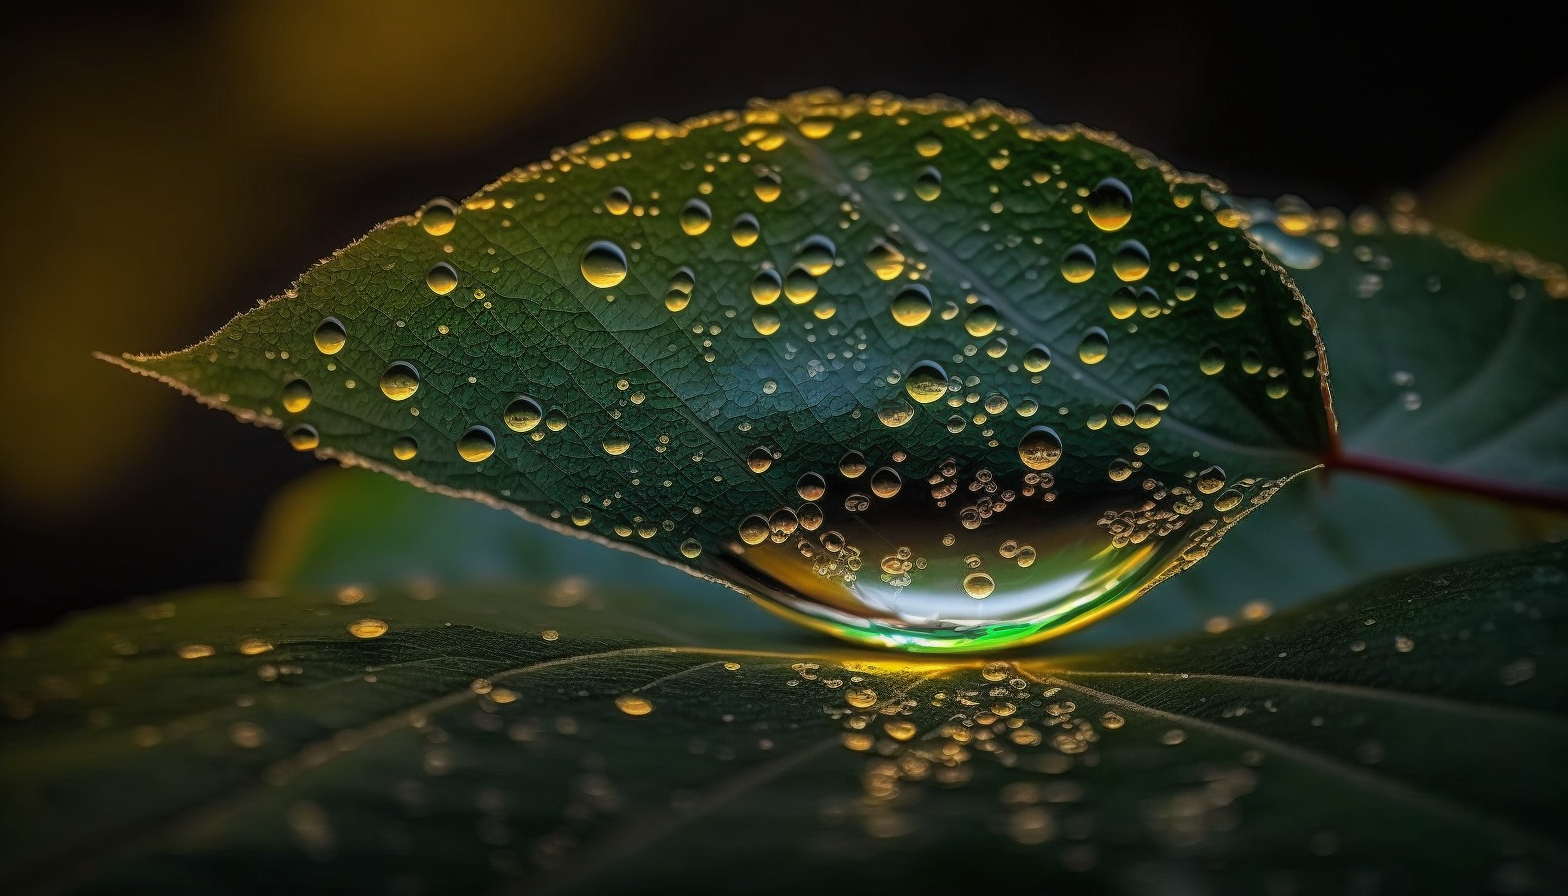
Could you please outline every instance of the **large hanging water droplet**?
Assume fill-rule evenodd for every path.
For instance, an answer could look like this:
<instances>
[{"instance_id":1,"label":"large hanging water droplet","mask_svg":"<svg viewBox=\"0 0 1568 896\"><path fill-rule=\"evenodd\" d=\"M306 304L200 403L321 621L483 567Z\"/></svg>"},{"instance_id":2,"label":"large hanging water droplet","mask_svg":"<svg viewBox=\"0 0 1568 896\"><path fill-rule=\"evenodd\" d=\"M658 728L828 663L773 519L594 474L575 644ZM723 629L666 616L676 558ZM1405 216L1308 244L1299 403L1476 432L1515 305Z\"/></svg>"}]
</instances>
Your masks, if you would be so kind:
<instances>
[{"instance_id":1,"label":"large hanging water droplet","mask_svg":"<svg viewBox=\"0 0 1568 896\"><path fill-rule=\"evenodd\" d=\"M419 388L420 380L417 370L410 363L398 361L388 366L379 378L380 389L386 397L395 401L405 400L413 396Z\"/></svg>"},{"instance_id":2,"label":"large hanging water droplet","mask_svg":"<svg viewBox=\"0 0 1568 896\"><path fill-rule=\"evenodd\" d=\"M329 317L321 322L314 332L314 341L317 348L323 355L334 355L341 351L346 343L346 331L343 325L337 318Z\"/></svg>"},{"instance_id":3,"label":"large hanging water droplet","mask_svg":"<svg viewBox=\"0 0 1568 896\"><path fill-rule=\"evenodd\" d=\"M300 413L307 409L312 402L313 396L312 389L304 379L294 379L284 385L281 394L281 402L285 410L290 413Z\"/></svg>"},{"instance_id":4,"label":"large hanging water droplet","mask_svg":"<svg viewBox=\"0 0 1568 896\"><path fill-rule=\"evenodd\" d=\"M620 284L626 277L628 270L625 253L615 243L607 241L597 241L588 246L581 258L580 267L583 277L590 285L600 288L609 288Z\"/></svg>"},{"instance_id":5,"label":"large hanging water droplet","mask_svg":"<svg viewBox=\"0 0 1568 896\"><path fill-rule=\"evenodd\" d=\"M487 459L495 452L496 446L495 435L485 426L472 426L458 440L456 445L458 453L463 460L473 463L478 463Z\"/></svg>"},{"instance_id":6,"label":"large hanging water droplet","mask_svg":"<svg viewBox=\"0 0 1568 896\"><path fill-rule=\"evenodd\" d=\"M436 198L427 203L420 211L419 222L423 230L433 236L443 236L451 232L456 225L457 209L454 203L444 198Z\"/></svg>"},{"instance_id":7,"label":"large hanging water droplet","mask_svg":"<svg viewBox=\"0 0 1568 896\"><path fill-rule=\"evenodd\" d=\"M515 432L526 433L536 428L543 418L543 411L541 405L531 397L525 396L519 396L509 403L504 412L503 421L508 428Z\"/></svg>"},{"instance_id":8,"label":"large hanging water droplet","mask_svg":"<svg viewBox=\"0 0 1568 896\"><path fill-rule=\"evenodd\" d=\"M1087 246L1080 244L1072 247L1065 252L1060 262L1059 269L1063 278L1072 283L1080 283L1091 279L1095 274L1097 262L1094 252Z\"/></svg>"},{"instance_id":9,"label":"large hanging water droplet","mask_svg":"<svg viewBox=\"0 0 1568 896\"><path fill-rule=\"evenodd\" d=\"M453 266L445 262L441 262L432 267L426 274L425 281L428 288L437 295L445 295L455 289L459 281L459 277Z\"/></svg>"},{"instance_id":10,"label":"large hanging water droplet","mask_svg":"<svg viewBox=\"0 0 1568 896\"><path fill-rule=\"evenodd\" d=\"M906 391L914 400L923 404L928 404L942 399L948 393L948 377L942 367L931 361L924 361L914 366L905 376L903 382Z\"/></svg>"},{"instance_id":11,"label":"large hanging water droplet","mask_svg":"<svg viewBox=\"0 0 1568 896\"><path fill-rule=\"evenodd\" d=\"M1123 182L1115 178L1106 178L1099 183L1086 199L1085 208L1092 223L1102 231L1113 232L1125 226L1130 219L1133 205L1131 191Z\"/></svg>"},{"instance_id":12,"label":"large hanging water droplet","mask_svg":"<svg viewBox=\"0 0 1568 896\"><path fill-rule=\"evenodd\" d=\"M678 222L683 232L691 236L697 236L706 232L712 224L712 210L704 201L695 198L688 201L683 207L678 216Z\"/></svg>"},{"instance_id":13,"label":"large hanging water droplet","mask_svg":"<svg viewBox=\"0 0 1568 896\"><path fill-rule=\"evenodd\" d=\"M878 498L889 499L894 497L901 491L903 480L899 473L891 467L880 467L870 477L869 484L872 491Z\"/></svg>"},{"instance_id":14,"label":"large hanging water droplet","mask_svg":"<svg viewBox=\"0 0 1568 896\"><path fill-rule=\"evenodd\" d=\"M920 156L928 158L934 157L941 153L943 146L943 141L936 135L928 133L916 139L914 146L916 151Z\"/></svg>"},{"instance_id":15,"label":"large hanging water droplet","mask_svg":"<svg viewBox=\"0 0 1568 896\"><path fill-rule=\"evenodd\" d=\"M314 427L307 424L299 424L287 430L286 437L291 446L297 451L307 451L315 449L320 443L319 433Z\"/></svg>"},{"instance_id":16,"label":"large hanging water droplet","mask_svg":"<svg viewBox=\"0 0 1568 896\"><path fill-rule=\"evenodd\" d=\"M1107 357L1109 346L1108 336L1102 328L1094 327L1088 330L1080 342L1078 350L1079 359L1085 364L1091 365L1100 363Z\"/></svg>"},{"instance_id":17,"label":"large hanging water droplet","mask_svg":"<svg viewBox=\"0 0 1568 896\"><path fill-rule=\"evenodd\" d=\"M895 321L906 327L915 327L925 322L932 314L933 304L929 291L921 284L911 284L896 295L890 304L890 311Z\"/></svg>"},{"instance_id":18,"label":"large hanging water droplet","mask_svg":"<svg viewBox=\"0 0 1568 896\"><path fill-rule=\"evenodd\" d=\"M1017 449L1019 457L1025 466L1033 470L1046 470L1053 466L1061 459L1063 451L1062 441L1055 431L1045 426L1036 426L1028 431L1019 442Z\"/></svg>"}]
</instances>

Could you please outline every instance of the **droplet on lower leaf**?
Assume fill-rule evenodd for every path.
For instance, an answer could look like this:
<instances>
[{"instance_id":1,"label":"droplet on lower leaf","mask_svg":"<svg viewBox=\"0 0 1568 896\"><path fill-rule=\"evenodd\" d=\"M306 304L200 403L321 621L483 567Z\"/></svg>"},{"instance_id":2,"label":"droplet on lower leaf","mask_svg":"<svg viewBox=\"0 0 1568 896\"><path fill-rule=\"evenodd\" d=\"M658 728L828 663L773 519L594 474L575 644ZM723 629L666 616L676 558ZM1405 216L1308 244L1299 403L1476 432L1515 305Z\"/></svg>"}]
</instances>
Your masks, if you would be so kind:
<instances>
[{"instance_id":1,"label":"droplet on lower leaf","mask_svg":"<svg viewBox=\"0 0 1568 896\"><path fill-rule=\"evenodd\" d=\"M747 247L756 242L760 235L760 225L756 217L747 212L736 218L731 227L731 239L738 247Z\"/></svg>"},{"instance_id":2,"label":"droplet on lower leaf","mask_svg":"<svg viewBox=\"0 0 1568 896\"><path fill-rule=\"evenodd\" d=\"M400 461L408 461L416 457L418 453L418 443L413 437L403 436L393 442L392 449L393 456Z\"/></svg>"},{"instance_id":3,"label":"droplet on lower leaf","mask_svg":"<svg viewBox=\"0 0 1568 896\"><path fill-rule=\"evenodd\" d=\"M895 321L906 327L915 327L925 322L931 315L933 306L930 294L926 287L919 284L911 284L898 293L890 303L890 311Z\"/></svg>"},{"instance_id":4,"label":"droplet on lower leaf","mask_svg":"<svg viewBox=\"0 0 1568 896\"><path fill-rule=\"evenodd\" d=\"M531 431L543 420L543 411L539 403L530 397L526 396L517 396L506 408L503 417L503 421L508 428L515 432L524 433Z\"/></svg>"},{"instance_id":5,"label":"droplet on lower leaf","mask_svg":"<svg viewBox=\"0 0 1568 896\"><path fill-rule=\"evenodd\" d=\"M496 446L495 436L489 429L483 426L475 426L468 429L459 439L457 443L457 451L463 460L473 463L483 462L494 453Z\"/></svg>"},{"instance_id":6,"label":"droplet on lower leaf","mask_svg":"<svg viewBox=\"0 0 1568 896\"><path fill-rule=\"evenodd\" d=\"M1080 342L1078 353L1080 359L1083 363L1091 365L1099 363L1107 357L1109 345L1108 336L1102 328L1094 327L1088 330Z\"/></svg>"},{"instance_id":7,"label":"droplet on lower leaf","mask_svg":"<svg viewBox=\"0 0 1568 896\"><path fill-rule=\"evenodd\" d=\"M312 389L304 379L294 379L284 385L281 394L281 402L285 410L290 413L301 413L311 405L313 397Z\"/></svg>"},{"instance_id":8,"label":"droplet on lower leaf","mask_svg":"<svg viewBox=\"0 0 1568 896\"><path fill-rule=\"evenodd\" d=\"M1128 240L1120 245L1113 256L1112 265L1116 276L1123 281L1132 282L1140 280L1145 277L1150 269L1151 263L1149 253L1142 243L1135 240Z\"/></svg>"},{"instance_id":9,"label":"droplet on lower leaf","mask_svg":"<svg viewBox=\"0 0 1568 896\"><path fill-rule=\"evenodd\" d=\"M314 341L317 348L323 355L334 355L341 351L346 342L346 331L343 325L337 318L328 317L319 324L314 333Z\"/></svg>"},{"instance_id":10,"label":"droplet on lower leaf","mask_svg":"<svg viewBox=\"0 0 1568 896\"><path fill-rule=\"evenodd\" d=\"M1060 460L1063 450L1061 439L1054 430L1045 426L1036 426L1028 431L1018 444L1018 456L1026 467L1035 470L1044 470L1053 466Z\"/></svg>"},{"instance_id":11,"label":"droplet on lower leaf","mask_svg":"<svg viewBox=\"0 0 1568 896\"><path fill-rule=\"evenodd\" d=\"M432 267L426 274L425 281L428 288L437 295L444 295L451 292L458 284L459 280L457 272L450 264L443 262Z\"/></svg>"},{"instance_id":12,"label":"droplet on lower leaf","mask_svg":"<svg viewBox=\"0 0 1568 896\"><path fill-rule=\"evenodd\" d=\"M1230 285L1221 290L1214 303L1214 310L1216 315L1223 319L1230 319L1240 316L1246 309L1246 300L1240 286Z\"/></svg>"},{"instance_id":13,"label":"droplet on lower leaf","mask_svg":"<svg viewBox=\"0 0 1568 896\"><path fill-rule=\"evenodd\" d=\"M706 232L711 225L712 219L711 208L703 201L699 199L691 199L684 206L678 216L678 221L683 232L691 236L697 236Z\"/></svg>"},{"instance_id":14,"label":"droplet on lower leaf","mask_svg":"<svg viewBox=\"0 0 1568 896\"><path fill-rule=\"evenodd\" d=\"M432 200L421 209L419 216L419 222L422 228L429 234L433 236L443 236L450 232L455 226L457 213L457 208L451 201L443 198L438 198Z\"/></svg>"},{"instance_id":15,"label":"droplet on lower leaf","mask_svg":"<svg viewBox=\"0 0 1568 896\"><path fill-rule=\"evenodd\" d=\"M1133 202L1131 192L1123 182L1116 178L1104 178L1086 198L1085 207L1091 222L1102 231L1112 232L1122 229L1131 218Z\"/></svg>"},{"instance_id":16,"label":"droplet on lower leaf","mask_svg":"<svg viewBox=\"0 0 1568 896\"><path fill-rule=\"evenodd\" d=\"M906 391L910 397L923 404L928 404L945 397L948 391L948 379L944 370L934 362L924 361L912 368L904 378L903 383Z\"/></svg>"},{"instance_id":17,"label":"droplet on lower leaf","mask_svg":"<svg viewBox=\"0 0 1568 896\"><path fill-rule=\"evenodd\" d=\"M608 288L616 286L624 280L628 271L625 254L615 243L607 241L598 241L589 245L582 255L580 269L583 277L590 285L600 288Z\"/></svg>"},{"instance_id":18,"label":"droplet on lower leaf","mask_svg":"<svg viewBox=\"0 0 1568 896\"><path fill-rule=\"evenodd\" d=\"M937 199L942 191L942 178L940 172L935 167L927 167L917 176L914 187L915 194L921 199L928 202Z\"/></svg>"},{"instance_id":19,"label":"droplet on lower leaf","mask_svg":"<svg viewBox=\"0 0 1568 896\"><path fill-rule=\"evenodd\" d=\"M1061 260L1059 269L1063 278L1072 283L1079 283L1087 281L1093 277L1096 269L1096 257L1093 251L1088 247L1080 244L1072 247L1064 254Z\"/></svg>"},{"instance_id":20,"label":"droplet on lower leaf","mask_svg":"<svg viewBox=\"0 0 1568 896\"><path fill-rule=\"evenodd\" d=\"M1023 360L1024 369L1031 373L1040 373L1046 370L1050 366L1052 358L1051 352L1046 346L1037 344L1026 351Z\"/></svg>"},{"instance_id":21,"label":"droplet on lower leaf","mask_svg":"<svg viewBox=\"0 0 1568 896\"><path fill-rule=\"evenodd\" d=\"M420 384L419 374L411 364L399 361L389 365L379 378L380 389L386 397L395 401L407 400L416 393Z\"/></svg>"},{"instance_id":22,"label":"droplet on lower leaf","mask_svg":"<svg viewBox=\"0 0 1568 896\"><path fill-rule=\"evenodd\" d=\"M319 433L314 427L307 424L298 424L288 430L286 437L292 447L299 451L307 451L315 449L320 443Z\"/></svg>"}]
</instances>

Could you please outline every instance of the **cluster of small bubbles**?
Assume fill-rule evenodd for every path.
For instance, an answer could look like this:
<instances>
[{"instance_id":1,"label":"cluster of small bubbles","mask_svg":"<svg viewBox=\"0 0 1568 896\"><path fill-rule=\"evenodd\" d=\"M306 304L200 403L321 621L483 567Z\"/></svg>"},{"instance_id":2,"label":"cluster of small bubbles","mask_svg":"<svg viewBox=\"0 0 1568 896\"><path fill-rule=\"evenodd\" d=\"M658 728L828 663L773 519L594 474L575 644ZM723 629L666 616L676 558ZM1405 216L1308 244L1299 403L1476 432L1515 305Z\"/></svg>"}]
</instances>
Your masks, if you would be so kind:
<instances>
[{"instance_id":1,"label":"cluster of small bubbles","mask_svg":"<svg viewBox=\"0 0 1568 896\"><path fill-rule=\"evenodd\" d=\"M444 236L455 227L457 212L455 204L444 198L436 198L427 203L421 210L418 217L421 227L431 236Z\"/></svg>"},{"instance_id":2,"label":"cluster of small bubbles","mask_svg":"<svg viewBox=\"0 0 1568 896\"><path fill-rule=\"evenodd\" d=\"M432 267L426 274L425 281L428 288L437 295L445 295L453 291L458 284L459 280L457 272L453 266L445 262L441 262Z\"/></svg>"},{"instance_id":3,"label":"cluster of small bubbles","mask_svg":"<svg viewBox=\"0 0 1568 896\"><path fill-rule=\"evenodd\" d=\"M632 203L632 196L626 188L618 186L611 189L605 199L604 204L607 211L614 215L623 215L631 209Z\"/></svg>"},{"instance_id":4,"label":"cluster of small bubbles","mask_svg":"<svg viewBox=\"0 0 1568 896\"><path fill-rule=\"evenodd\" d=\"M585 280L591 285L598 288L609 288L619 285L625 278L628 271L626 256L619 246L612 242L601 240L591 244L585 249L580 262L580 271Z\"/></svg>"},{"instance_id":5,"label":"cluster of small bubbles","mask_svg":"<svg viewBox=\"0 0 1568 896\"><path fill-rule=\"evenodd\" d=\"M1232 319L1242 314L1246 309L1245 297L1240 287L1233 284L1225 287L1215 299L1213 307L1216 315L1223 319Z\"/></svg>"},{"instance_id":6,"label":"cluster of small bubbles","mask_svg":"<svg viewBox=\"0 0 1568 896\"><path fill-rule=\"evenodd\" d=\"M317 448L320 443L319 433L314 427L308 424L299 424L290 428L285 435L291 447L299 451L308 451Z\"/></svg>"},{"instance_id":7,"label":"cluster of small bubbles","mask_svg":"<svg viewBox=\"0 0 1568 896\"><path fill-rule=\"evenodd\" d=\"M914 186L915 195L925 201L932 201L938 198L942 191L942 178L940 172L934 167L927 166L917 175Z\"/></svg>"},{"instance_id":8,"label":"cluster of small bubbles","mask_svg":"<svg viewBox=\"0 0 1568 896\"><path fill-rule=\"evenodd\" d=\"M1135 282L1144 278L1150 270L1151 265L1149 253L1141 242L1134 240L1129 240L1122 243L1113 254L1112 267L1117 277L1124 282Z\"/></svg>"},{"instance_id":9,"label":"cluster of small bubbles","mask_svg":"<svg viewBox=\"0 0 1568 896\"><path fill-rule=\"evenodd\" d=\"M931 314L933 307L932 299L927 288L919 284L910 284L897 294L890 303L890 310L895 322L907 327L915 327L925 322Z\"/></svg>"},{"instance_id":10,"label":"cluster of small bubbles","mask_svg":"<svg viewBox=\"0 0 1568 896\"><path fill-rule=\"evenodd\" d=\"M410 363L399 361L389 365L379 378L380 389L387 398L396 401L403 401L413 396L419 388L420 380L417 370Z\"/></svg>"},{"instance_id":11,"label":"cluster of small bubbles","mask_svg":"<svg viewBox=\"0 0 1568 896\"><path fill-rule=\"evenodd\" d=\"M461 458L472 463L479 463L489 458L494 452L496 448L496 442L494 434L486 427L477 425L471 427L458 439L456 447Z\"/></svg>"},{"instance_id":12,"label":"cluster of small bubbles","mask_svg":"<svg viewBox=\"0 0 1568 896\"><path fill-rule=\"evenodd\" d=\"M903 253L888 240L878 238L873 240L864 259L867 268L880 280L889 281L896 279L903 271L907 260Z\"/></svg>"},{"instance_id":13,"label":"cluster of small bubbles","mask_svg":"<svg viewBox=\"0 0 1568 896\"><path fill-rule=\"evenodd\" d=\"M294 379L285 384L281 393L281 402L285 410L290 413L300 413L307 409L311 404L313 397L312 389L304 379Z\"/></svg>"},{"instance_id":14,"label":"cluster of small bubbles","mask_svg":"<svg viewBox=\"0 0 1568 896\"><path fill-rule=\"evenodd\" d=\"M1085 209L1092 223L1102 231L1111 232L1119 230L1127 224L1132 214L1132 196L1128 187L1121 181L1115 178L1104 178L1085 199Z\"/></svg>"},{"instance_id":15,"label":"cluster of small bubbles","mask_svg":"<svg viewBox=\"0 0 1568 896\"><path fill-rule=\"evenodd\" d=\"M1091 365L1099 363L1107 357L1109 348L1109 341L1106 332L1101 327L1091 327L1085 334L1081 340L1078 349L1078 357L1083 363Z\"/></svg>"},{"instance_id":16,"label":"cluster of small bubbles","mask_svg":"<svg viewBox=\"0 0 1568 896\"><path fill-rule=\"evenodd\" d=\"M972 308L966 317L964 324L966 332L977 338L987 336L995 330L999 323L999 318L995 308L987 304L982 304Z\"/></svg>"},{"instance_id":17,"label":"cluster of small bubbles","mask_svg":"<svg viewBox=\"0 0 1568 896\"><path fill-rule=\"evenodd\" d=\"M392 453L397 460L406 462L415 458L418 453L418 443L413 437L405 436L395 440L392 445Z\"/></svg>"},{"instance_id":18,"label":"cluster of small bubbles","mask_svg":"<svg viewBox=\"0 0 1568 896\"><path fill-rule=\"evenodd\" d=\"M1097 262L1095 254L1088 246L1080 244L1069 248L1061 259L1059 269L1063 278L1072 283L1079 283L1087 281L1093 277L1096 271Z\"/></svg>"},{"instance_id":19,"label":"cluster of small bubbles","mask_svg":"<svg viewBox=\"0 0 1568 896\"><path fill-rule=\"evenodd\" d=\"M691 236L697 236L706 232L711 225L712 219L711 208L702 200L694 198L688 201L677 216L679 225L684 233Z\"/></svg>"},{"instance_id":20,"label":"cluster of small bubbles","mask_svg":"<svg viewBox=\"0 0 1568 896\"><path fill-rule=\"evenodd\" d=\"M526 433L536 428L543 418L543 410L539 403L529 396L521 395L513 399L507 406L503 414L503 423L514 432Z\"/></svg>"},{"instance_id":21,"label":"cluster of small bubbles","mask_svg":"<svg viewBox=\"0 0 1568 896\"><path fill-rule=\"evenodd\" d=\"M334 355L341 351L346 342L346 331L342 323L336 317L328 317L321 322L314 332L314 341L317 348L324 355Z\"/></svg>"},{"instance_id":22,"label":"cluster of small bubbles","mask_svg":"<svg viewBox=\"0 0 1568 896\"><path fill-rule=\"evenodd\" d=\"M743 213L734 220L731 227L731 239L739 247L749 247L757 241L760 235L760 225L756 217L749 213Z\"/></svg>"}]
</instances>

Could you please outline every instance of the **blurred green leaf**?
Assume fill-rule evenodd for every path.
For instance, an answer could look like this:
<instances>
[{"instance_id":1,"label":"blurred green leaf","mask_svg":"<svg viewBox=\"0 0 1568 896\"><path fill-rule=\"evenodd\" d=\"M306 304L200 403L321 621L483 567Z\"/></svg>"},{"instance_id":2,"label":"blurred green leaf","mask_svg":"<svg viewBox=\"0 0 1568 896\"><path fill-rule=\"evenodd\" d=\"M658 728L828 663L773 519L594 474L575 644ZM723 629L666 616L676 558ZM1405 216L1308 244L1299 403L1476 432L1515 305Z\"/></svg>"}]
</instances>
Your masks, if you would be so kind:
<instances>
[{"instance_id":1,"label":"blurred green leaf","mask_svg":"<svg viewBox=\"0 0 1568 896\"><path fill-rule=\"evenodd\" d=\"M6 718L0 726L0 878L7 893L272 893L331 886L336 892L728 892L738 880L750 891L925 889L973 884L978 859L987 882L1013 887L1029 882L1080 892L1553 892L1568 884L1568 828L1558 807L1568 795L1561 759L1568 747L1568 547L1551 546L1375 582L1301 610L1225 633L1110 653L999 663L920 663L885 653L779 652L777 639L711 630L704 608L649 589L586 589L572 580L501 593L486 587L257 592L218 589L75 617L52 631L9 639L0 660Z\"/></svg>"},{"instance_id":2,"label":"blurred green leaf","mask_svg":"<svg viewBox=\"0 0 1568 896\"><path fill-rule=\"evenodd\" d=\"M1044 126L996 106L810 94L686 122L628 125L513 173L461 205L431 204L420 216L389 222L303 276L295 288L183 352L120 361L256 423L287 429L294 446L511 509L558 529L576 530L740 586L802 620L873 643L932 648L993 646L1059 632L1111 611L1206 551L1225 529L1330 450L1315 332L1298 296L1242 233L1216 216L1215 184L1182 174L1104 134Z\"/></svg>"}]
</instances>

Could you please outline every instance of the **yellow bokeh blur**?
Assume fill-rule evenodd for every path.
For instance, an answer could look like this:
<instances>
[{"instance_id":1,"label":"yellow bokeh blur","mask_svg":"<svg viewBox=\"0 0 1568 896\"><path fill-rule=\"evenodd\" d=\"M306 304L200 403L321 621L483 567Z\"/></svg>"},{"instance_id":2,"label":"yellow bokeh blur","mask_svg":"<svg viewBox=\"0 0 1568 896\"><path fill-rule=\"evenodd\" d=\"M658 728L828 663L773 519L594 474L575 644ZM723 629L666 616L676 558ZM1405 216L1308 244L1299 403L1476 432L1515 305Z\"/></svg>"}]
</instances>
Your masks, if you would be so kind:
<instances>
[{"instance_id":1,"label":"yellow bokeh blur","mask_svg":"<svg viewBox=\"0 0 1568 896\"><path fill-rule=\"evenodd\" d=\"M635 29L627 6L612 1L435 3L416 0L317 0L308 4L255 1L210 7L187 20L138 31L119 22L15 32L3 39L12 81L0 96L0 169L3 173L0 258L11 273L0 301L0 377L12 384L7 417L35 437L0 439L0 496L27 515L59 519L80 515L138 469L178 397L92 359L90 352L163 350L185 345L266 296L221 294L247 273L276 266L298 223L324 207L319 181L371 161L382 168L399 160L453 157L498 134L525 132L529 119L570 101L574 88ZM294 260L296 274L338 246L320 244Z\"/></svg>"}]
</instances>

